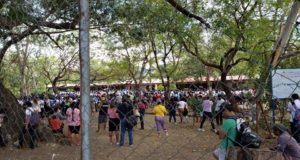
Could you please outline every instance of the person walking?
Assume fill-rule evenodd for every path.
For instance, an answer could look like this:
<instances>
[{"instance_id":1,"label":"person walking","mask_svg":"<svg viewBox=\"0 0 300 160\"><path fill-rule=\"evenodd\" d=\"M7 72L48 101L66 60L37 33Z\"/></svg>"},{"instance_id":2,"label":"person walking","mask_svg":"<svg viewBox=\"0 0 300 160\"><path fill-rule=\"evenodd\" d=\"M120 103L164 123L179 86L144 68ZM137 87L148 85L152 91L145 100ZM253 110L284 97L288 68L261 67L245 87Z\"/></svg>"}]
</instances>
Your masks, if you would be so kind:
<instances>
[{"instance_id":1,"label":"person walking","mask_svg":"<svg viewBox=\"0 0 300 160\"><path fill-rule=\"evenodd\" d=\"M215 131L215 125L214 125L212 117L213 117L212 114L212 108L213 102L208 98L210 97L206 96L205 99L202 104L203 110L203 116L200 126L201 127L197 129L200 131L206 131L203 128L204 123L208 117L209 119L209 120L211 123L212 130L213 128Z\"/></svg>"},{"instance_id":2,"label":"person walking","mask_svg":"<svg viewBox=\"0 0 300 160\"><path fill-rule=\"evenodd\" d=\"M178 111L180 119L180 123L184 122L183 121L184 115L183 115L185 111L186 108L187 110L187 103L185 98L180 98L182 99L178 102L177 103L178 107Z\"/></svg>"},{"instance_id":3,"label":"person walking","mask_svg":"<svg viewBox=\"0 0 300 160\"><path fill-rule=\"evenodd\" d=\"M236 120L229 117L236 117L233 106L231 104L227 104L225 105L224 106L224 110L222 111L222 115L225 120L224 121L220 130L216 130L214 131L218 136L221 141L219 148L216 149L213 153L214 158L217 160L225 160L227 156L227 152L229 149L229 148L234 146L234 142L231 140L235 140L237 135L236 122Z\"/></svg>"},{"instance_id":4,"label":"person walking","mask_svg":"<svg viewBox=\"0 0 300 160\"><path fill-rule=\"evenodd\" d=\"M161 128L163 129L167 137L168 135L168 133L166 125L164 121L164 117L167 112L165 106L164 107L161 103L161 101L157 101L157 103L153 110L153 112L155 116L154 121L155 119L157 134L159 139L160 137L160 132Z\"/></svg>"},{"instance_id":5,"label":"person walking","mask_svg":"<svg viewBox=\"0 0 300 160\"><path fill-rule=\"evenodd\" d=\"M222 120L223 122L222 116L222 112L221 114L222 109L221 107L222 105L225 101L220 94L219 96L218 94L218 100L217 98L215 109L216 117L216 121L217 125L222 125Z\"/></svg>"}]
</instances>

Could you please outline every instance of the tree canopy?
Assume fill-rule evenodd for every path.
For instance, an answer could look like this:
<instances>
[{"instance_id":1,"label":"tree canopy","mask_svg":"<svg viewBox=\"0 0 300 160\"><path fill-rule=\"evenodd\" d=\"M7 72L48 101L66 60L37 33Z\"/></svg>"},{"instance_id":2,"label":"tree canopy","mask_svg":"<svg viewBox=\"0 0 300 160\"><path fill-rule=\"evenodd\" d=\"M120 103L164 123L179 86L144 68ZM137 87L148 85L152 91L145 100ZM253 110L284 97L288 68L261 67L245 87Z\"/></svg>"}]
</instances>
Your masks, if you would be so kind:
<instances>
[{"instance_id":1,"label":"tree canopy","mask_svg":"<svg viewBox=\"0 0 300 160\"><path fill-rule=\"evenodd\" d=\"M245 75L249 77L256 78L265 73L267 67L270 67L270 60L274 55L274 49L285 25L285 21L288 17L293 5L297 5L297 1L293 2L287 0L277 1L273 0L267 1L257 0L235 1L231 0L197 1L171 0L161 1L157 0L131 1L118 0L112 1L102 1L98 0L90 2L91 43L95 46L91 62L91 82L109 82L131 80L137 85L143 80L151 78L159 78L167 90L172 82L181 78L207 75L209 69L210 76L221 77L221 84L226 93L230 95L231 86L225 82L228 75ZM66 67L69 61L79 59L73 54L77 54L79 12L77 1L58 0L50 1L46 0L30 1L8 1L0 1L0 62L1 81L17 95L23 94L19 91L23 84L19 83L18 79L22 79L30 86L39 85L31 88L45 88L45 84L56 84L55 76L67 83L78 82L79 77L78 72L72 61L72 65ZM286 48L278 59L278 65L272 67L299 68L298 56L300 47L299 40L299 17L295 22ZM51 55L45 52L45 48L51 50ZM267 88L267 84L256 84ZM33 75L37 75L33 82ZM16 75L24 75L23 78ZM73 48L72 52L67 50ZM296 15L300 12L296 10ZM25 45L29 39L29 44Z\"/></svg>"}]
</instances>

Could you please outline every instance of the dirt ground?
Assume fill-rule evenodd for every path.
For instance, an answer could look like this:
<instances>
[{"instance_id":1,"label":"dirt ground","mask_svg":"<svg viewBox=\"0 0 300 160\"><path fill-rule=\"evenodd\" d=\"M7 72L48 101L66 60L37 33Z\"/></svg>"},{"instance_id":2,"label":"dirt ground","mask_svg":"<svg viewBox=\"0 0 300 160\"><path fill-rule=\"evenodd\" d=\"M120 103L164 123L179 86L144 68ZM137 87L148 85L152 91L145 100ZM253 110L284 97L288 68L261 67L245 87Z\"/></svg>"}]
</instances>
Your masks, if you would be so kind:
<instances>
[{"instance_id":1,"label":"dirt ground","mask_svg":"<svg viewBox=\"0 0 300 160\"><path fill-rule=\"evenodd\" d=\"M210 125L207 121L205 124L206 131L202 132L196 131L199 126L198 123L193 126L191 117L188 123L178 124L170 124L167 120L168 117L164 117L167 124L169 132L169 136L162 135L160 138L157 137L153 115L145 115L145 130L139 130L139 124L134 130L133 134L134 142L133 146L128 147L128 135L125 136L125 145L121 147L109 144L108 131L101 130L100 133L96 133L97 127L97 115L92 117L91 130L91 159L96 160L162 160L166 160L170 159L175 160L201 160L199 159L208 160L213 159L211 153L218 146L220 141L216 135L210 131ZM38 147L33 150L28 148L18 149L11 146L4 148L0 148L0 159L3 160L74 160L81 159L81 146L77 146L63 145L55 143L39 142Z\"/></svg>"}]
</instances>

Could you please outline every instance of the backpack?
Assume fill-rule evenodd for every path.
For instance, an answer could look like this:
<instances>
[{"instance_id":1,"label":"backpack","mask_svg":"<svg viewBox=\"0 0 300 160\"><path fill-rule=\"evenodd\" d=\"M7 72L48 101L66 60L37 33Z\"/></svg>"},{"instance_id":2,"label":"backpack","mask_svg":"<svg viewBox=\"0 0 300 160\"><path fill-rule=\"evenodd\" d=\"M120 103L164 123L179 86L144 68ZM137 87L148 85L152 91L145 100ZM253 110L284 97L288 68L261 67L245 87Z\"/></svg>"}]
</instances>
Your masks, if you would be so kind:
<instances>
[{"instance_id":1,"label":"backpack","mask_svg":"<svg viewBox=\"0 0 300 160\"><path fill-rule=\"evenodd\" d=\"M137 125L137 119L135 115L132 115L127 118L127 122L128 128L132 128Z\"/></svg>"},{"instance_id":2,"label":"backpack","mask_svg":"<svg viewBox=\"0 0 300 160\"><path fill-rule=\"evenodd\" d=\"M40 121L40 115L36 110L35 112L32 108L31 113L29 120L29 124L32 126L38 125Z\"/></svg>"},{"instance_id":3,"label":"backpack","mask_svg":"<svg viewBox=\"0 0 300 160\"><path fill-rule=\"evenodd\" d=\"M229 139L233 142L235 146L251 148L259 148L262 142L262 140L259 135L255 134L257 133L252 132L251 128L248 126L244 119L236 117L230 117L230 118L235 120L237 125L236 128L237 132L236 139L234 140Z\"/></svg>"}]
</instances>

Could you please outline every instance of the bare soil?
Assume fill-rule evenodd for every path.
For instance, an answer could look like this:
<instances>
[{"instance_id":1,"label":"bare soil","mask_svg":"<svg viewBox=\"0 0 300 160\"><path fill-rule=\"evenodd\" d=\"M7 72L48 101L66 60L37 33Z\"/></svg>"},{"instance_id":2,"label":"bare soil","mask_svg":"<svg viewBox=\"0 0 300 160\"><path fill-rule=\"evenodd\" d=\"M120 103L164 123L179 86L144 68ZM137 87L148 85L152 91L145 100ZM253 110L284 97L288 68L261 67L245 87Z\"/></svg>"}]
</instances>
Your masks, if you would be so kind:
<instances>
[{"instance_id":1,"label":"bare soil","mask_svg":"<svg viewBox=\"0 0 300 160\"><path fill-rule=\"evenodd\" d=\"M168 122L168 117L164 117L168 127L169 136L162 135L160 138L157 137L155 124L153 115L145 115L145 130L139 130L140 125L134 128L133 136L134 140L133 146L128 146L128 135L125 136L125 145L121 147L109 143L107 127L106 131L101 130L100 133L96 133L97 127L97 115L92 117L91 130L91 159L96 160L165 160L171 159L172 160L199 160L201 159L206 160L213 159L212 154L213 150L218 147L220 141L216 135L210 131L210 123L205 122L206 131L202 132L196 131L200 123L193 124L191 117L189 121L190 122L176 125ZM25 148L21 149L17 149L11 146L7 146L6 148L0 148L0 159L3 160L74 160L81 159L81 146L62 145L57 143L51 143L43 141L45 142L38 142L38 147L34 149ZM84 149L89 146L83 145Z\"/></svg>"}]
</instances>

